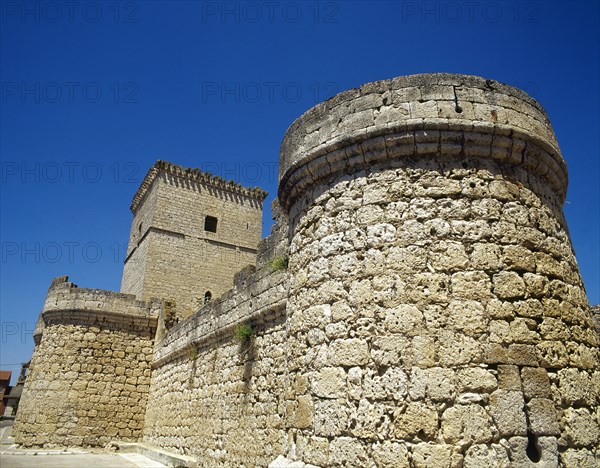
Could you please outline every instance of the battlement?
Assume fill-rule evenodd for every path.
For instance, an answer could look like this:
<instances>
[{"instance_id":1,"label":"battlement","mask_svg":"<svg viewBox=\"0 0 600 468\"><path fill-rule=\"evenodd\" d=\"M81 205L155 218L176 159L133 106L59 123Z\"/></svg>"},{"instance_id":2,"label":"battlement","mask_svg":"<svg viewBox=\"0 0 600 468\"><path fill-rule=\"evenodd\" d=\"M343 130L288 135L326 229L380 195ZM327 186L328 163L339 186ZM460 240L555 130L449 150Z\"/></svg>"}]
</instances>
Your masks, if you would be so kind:
<instances>
[{"instance_id":1,"label":"battlement","mask_svg":"<svg viewBox=\"0 0 600 468\"><path fill-rule=\"evenodd\" d=\"M198 183L220 190L224 190L233 194L244 196L262 203L267 196L267 192L258 187L250 188L236 182L226 180L218 176L208 173L195 168L189 168L174 164L167 161L158 160L147 173L133 198L130 209L135 214L140 204L144 199L157 176L162 173L184 179L191 182Z\"/></svg>"}]
</instances>

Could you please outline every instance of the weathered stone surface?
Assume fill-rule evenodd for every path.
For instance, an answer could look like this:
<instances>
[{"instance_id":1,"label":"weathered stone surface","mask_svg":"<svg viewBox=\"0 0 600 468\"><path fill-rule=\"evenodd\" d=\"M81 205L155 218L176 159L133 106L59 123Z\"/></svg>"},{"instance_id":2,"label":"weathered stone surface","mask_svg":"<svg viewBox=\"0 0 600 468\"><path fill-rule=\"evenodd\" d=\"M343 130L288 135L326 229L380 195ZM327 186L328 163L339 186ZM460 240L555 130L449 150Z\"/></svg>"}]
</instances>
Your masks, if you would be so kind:
<instances>
[{"instance_id":1,"label":"weathered stone surface","mask_svg":"<svg viewBox=\"0 0 600 468\"><path fill-rule=\"evenodd\" d=\"M343 368L332 368L330 367L321 369L318 374L315 375L312 381L312 390L317 396L327 398L340 398L345 396L346 392L346 373Z\"/></svg>"},{"instance_id":2,"label":"weathered stone surface","mask_svg":"<svg viewBox=\"0 0 600 468\"><path fill-rule=\"evenodd\" d=\"M490 401L490 411L496 425L501 436L506 437L517 435L526 435L527 429L526 415L524 410L525 404L522 393L518 391L498 390L491 394Z\"/></svg>"},{"instance_id":3,"label":"weathered stone surface","mask_svg":"<svg viewBox=\"0 0 600 468\"><path fill-rule=\"evenodd\" d=\"M394 442L386 441L382 443L377 443L372 446L373 459L378 468L409 468L410 466L409 452L405 444Z\"/></svg>"},{"instance_id":4,"label":"weathered stone surface","mask_svg":"<svg viewBox=\"0 0 600 468\"><path fill-rule=\"evenodd\" d=\"M194 229L179 234L175 212L185 212L180 224L189 227L199 215L184 203L191 186L171 188L178 181L198 182L199 175L171 173L140 190L147 198L137 210L130 245L130 261L175 253L170 264L151 271L128 265L123 287L146 293L154 287L159 298L194 296L207 270L224 294L175 325L181 304L162 301L155 340L139 331L146 314L134 300L121 297L115 302L83 297L57 304L63 322L42 323L34 336L48 358L33 357L52 379L32 371L29 391L39 399L66 391L67 402L77 401L82 392L91 403L80 416L72 406L51 406L35 418L22 418L15 429L25 443L42 445L60 441L85 445L105 436L137 439L164 449L194 454L207 466L269 466L274 459L285 466L454 466L592 466L598 457L600 381L598 341L561 209L566 191L566 167L542 106L520 91L493 81L464 75L431 74L377 82L342 93L308 111L291 125L282 144L279 188L273 232L254 252L254 233L243 234L258 218L263 192L210 182L224 198L211 208L225 210L230 196L238 206L230 213L242 220L230 229L236 257L221 268L210 255L196 275L197 251L188 253L189 246L220 240L202 232L194 241ZM85 311L86 317L135 316L113 340L98 341L105 324L73 323L83 317L65 310ZM73 330L87 352L65 360L58 342ZM223 274L257 255L257 263L236 275L233 290ZM101 411L116 405L132 409L133 420ZM234 340L237 326L249 325L252 337ZM162 215L150 207L172 204ZM105 372L112 381L89 378ZM277 257L281 272L268 263Z\"/></svg>"},{"instance_id":5,"label":"weathered stone surface","mask_svg":"<svg viewBox=\"0 0 600 468\"><path fill-rule=\"evenodd\" d=\"M452 468L461 466L462 456L457 452L456 448L451 445L424 443L421 443L414 446L412 450L413 456L412 458L414 466L420 468L428 468L432 467L439 468L448 467Z\"/></svg>"},{"instance_id":6,"label":"weathered stone surface","mask_svg":"<svg viewBox=\"0 0 600 468\"><path fill-rule=\"evenodd\" d=\"M330 444L330 461L333 465L344 466L361 466L365 464L368 458L366 450L360 440L348 437L340 437L333 440Z\"/></svg>"},{"instance_id":7,"label":"weathered stone surface","mask_svg":"<svg viewBox=\"0 0 600 468\"><path fill-rule=\"evenodd\" d=\"M508 468L511 466L509 458L505 448L498 444L494 444L490 446L486 445L472 445L467 451L464 457L463 468L496 467Z\"/></svg>"},{"instance_id":8,"label":"weathered stone surface","mask_svg":"<svg viewBox=\"0 0 600 468\"><path fill-rule=\"evenodd\" d=\"M409 403L404 410L399 410L394 414L395 424L395 436L399 439L413 439L417 438L426 439L432 438L437 435L438 425L438 419L437 412L433 409L422 403Z\"/></svg>"},{"instance_id":9,"label":"weathered stone surface","mask_svg":"<svg viewBox=\"0 0 600 468\"><path fill-rule=\"evenodd\" d=\"M578 447L586 446L591 447L597 446L600 435L600 430L598 420L585 408L566 408L563 414L563 421L565 428L563 436L569 444Z\"/></svg>"},{"instance_id":10,"label":"weathered stone surface","mask_svg":"<svg viewBox=\"0 0 600 468\"><path fill-rule=\"evenodd\" d=\"M538 398L532 398L527 404L526 408L528 419L530 432L536 435L551 435L558 436L560 432L559 424L557 414L558 413L552 401L548 399Z\"/></svg>"},{"instance_id":11,"label":"weathered stone surface","mask_svg":"<svg viewBox=\"0 0 600 468\"><path fill-rule=\"evenodd\" d=\"M489 442L492 438L492 425L489 417L485 411L481 406L475 404L454 406L446 410L442 417L442 434L447 443L465 444Z\"/></svg>"}]
</instances>

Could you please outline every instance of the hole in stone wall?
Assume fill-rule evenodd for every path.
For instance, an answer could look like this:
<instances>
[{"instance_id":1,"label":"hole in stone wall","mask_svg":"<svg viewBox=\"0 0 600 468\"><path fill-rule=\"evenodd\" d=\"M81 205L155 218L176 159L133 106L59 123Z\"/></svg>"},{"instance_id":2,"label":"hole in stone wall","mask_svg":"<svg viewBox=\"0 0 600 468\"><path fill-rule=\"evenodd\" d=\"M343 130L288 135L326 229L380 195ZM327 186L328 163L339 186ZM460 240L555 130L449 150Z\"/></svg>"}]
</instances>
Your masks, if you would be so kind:
<instances>
[{"instance_id":1,"label":"hole in stone wall","mask_svg":"<svg viewBox=\"0 0 600 468\"><path fill-rule=\"evenodd\" d=\"M528 443L526 449L526 453L528 457L532 462L536 463L541 460L541 453L538 447L537 440L536 436L530 432L528 432Z\"/></svg>"},{"instance_id":2,"label":"hole in stone wall","mask_svg":"<svg viewBox=\"0 0 600 468\"><path fill-rule=\"evenodd\" d=\"M455 108L455 112L458 113L462 113L463 111L463 109L459 106L457 105Z\"/></svg>"}]
</instances>

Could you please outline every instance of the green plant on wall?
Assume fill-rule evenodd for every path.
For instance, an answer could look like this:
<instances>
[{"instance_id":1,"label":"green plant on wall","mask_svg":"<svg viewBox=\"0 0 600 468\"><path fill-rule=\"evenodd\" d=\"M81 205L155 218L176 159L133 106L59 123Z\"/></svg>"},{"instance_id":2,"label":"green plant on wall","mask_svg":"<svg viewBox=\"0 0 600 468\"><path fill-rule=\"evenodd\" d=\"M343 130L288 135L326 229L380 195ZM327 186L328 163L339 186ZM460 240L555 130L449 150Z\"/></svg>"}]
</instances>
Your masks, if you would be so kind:
<instances>
[{"instance_id":1,"label":"green plant on wall","mask_svg":"<svg viewBox=\"0 0 600 468\"><path fill-rule=\"evenodd\" d=\"M198 357L198 352L196 347L195 346L191 348L190 348L188 352L188 356L191 361L195 361Z\"/></svg>"},{"instance_id":2,"label":"green plant on wall","mask_svg":"<svg viewBox=\"0 0 600 468\"><path fill-rule=\"evenodd\" d=\"M234 331L234 338L241 342L246 342L252 340L256 336L256 332L253 327L247 324L241 324L236 327Z\"/></svg>"},{"instance_id":3,"label":"green plant on wall","mask_svg":"<svg viewBox=\"0 0 600 468\"><path fill-rule=\"evenodd\" d=\"M287 270L288 266L288 257L286 256L275 256L269 263L270 268L274 272L276 271Z\"/></svg>"}]
</instances>

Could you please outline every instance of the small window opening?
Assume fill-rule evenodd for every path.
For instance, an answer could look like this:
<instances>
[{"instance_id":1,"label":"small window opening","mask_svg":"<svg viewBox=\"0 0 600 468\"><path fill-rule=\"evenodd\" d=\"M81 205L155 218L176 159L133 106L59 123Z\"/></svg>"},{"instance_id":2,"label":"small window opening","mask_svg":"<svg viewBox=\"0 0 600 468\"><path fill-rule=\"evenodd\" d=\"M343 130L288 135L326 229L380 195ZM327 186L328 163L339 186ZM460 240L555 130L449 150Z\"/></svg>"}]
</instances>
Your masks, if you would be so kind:
<instances>
[{"instance_id":1,"label":"small window opening","mask_svg":"<svg viewBox=\"0 0 600 468\"><path fill-rule=\"evenodd\" d=\"M212 297L212 293L209 291L207 291L204 296L204 302L205 304L209 302L210 301Z\"/></svg>"},{"instance_id":2,"label":"small window opening","mask_svg":"<svg viewBox=\"0 0 600 468\"><path fill-rule=\"evenodd\" d=\"M205 219L204 230L206 231L216 233L217 231L217 223L218 221L216 217L208 216L207 215Z\"/></svg>"}]
</instances>

